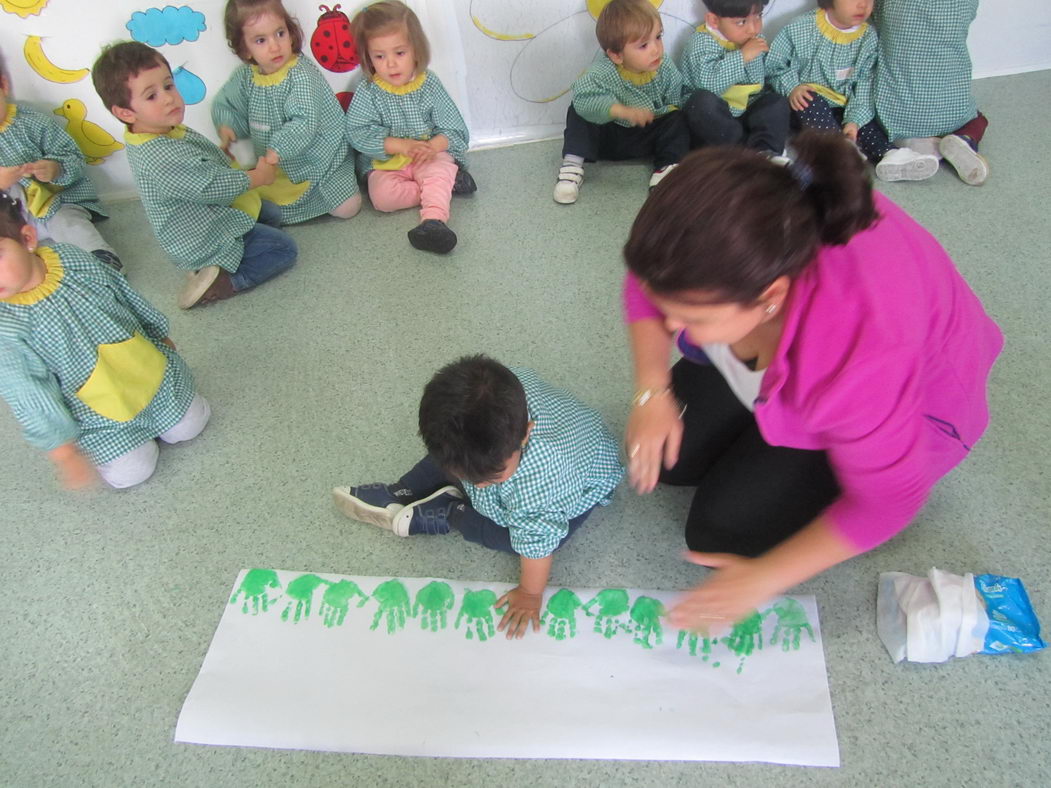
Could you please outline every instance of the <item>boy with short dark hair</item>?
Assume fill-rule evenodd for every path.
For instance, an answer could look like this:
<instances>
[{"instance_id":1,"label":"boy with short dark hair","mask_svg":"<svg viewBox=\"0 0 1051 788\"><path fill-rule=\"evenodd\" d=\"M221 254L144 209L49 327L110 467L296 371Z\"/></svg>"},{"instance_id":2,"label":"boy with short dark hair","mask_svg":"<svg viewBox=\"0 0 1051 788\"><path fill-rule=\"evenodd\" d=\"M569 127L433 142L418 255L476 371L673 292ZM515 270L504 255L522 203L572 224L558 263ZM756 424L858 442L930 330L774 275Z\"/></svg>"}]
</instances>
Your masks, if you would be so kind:
<instances>
[{"instance_id":1,"label":"boy with short dark hair","mask_svg":"<svg viewBox=\"0 0 1051 788\"><path fill-rule=\"evenodd\" d=\"M742 143L750 148L779 155L783 153L789 130L789 109L787 101L775 92L766 88L765 58L770 46L761 35L763 10L769 0L706 0L705 22L692 36L681 57L681 70L688 90L694 91L683 107L694 145L730 145Z\"/></svg>"},{"instance_id":2,"label":"boy with short dark hair","mask_svg":"<svg viewBox=\"0 0 1051 788\"><path fill-rule=\"evenodd\" d=\"M93 65L92 76L96 91L115 117L125 123L128 160L147 216L160 243L176 265L190 271L178 302L181 308L228 298L278 274L294 265L297 250L294 241L279 229L280 211L276 205L263 201L253 189L274 182L276 167L261 156L254 170L235 169L222 151L208 139L182 124L186 107L174 83L168 62L159 52L139 42L123 42L107 47Z\"/></svg>"},{"instance_id":3,"label":"boy with short dark hair","mask_svg":"<svg viewBox=\"0 0 1051 788\"><path fill-rule=\"evenodd\" d=\"M567 113L563 158L554 192L555 202L570 204L576 202L583 177L583 162L603 159L620 160L653 156L654 170L649 182L651 188L657 185L689 150L689 132L681 112L684 90L682 76L672 61L664 57L663 28L659 13L648 0L611 0L597 18L596 35L604 53L573 85L574 99Z\"/></svg>"},{"instance_id":4,"label":"boy with short dark hair","mask_svg":"<svg viewBox=\"0 0 1051 788\"><path fill-rule=\"evenodd\" d=\"M444 534L455 528L469 541L520 556L520 583L497 601L496 607L508 607L499 628L510 636L522 637L530 623L538 630L541 600L550 572L552 553L567 541L597 505L607 505L624 472L618 453L618 444L595 411L538 378L530 369L510 369L484 356L471 356L443 367L425 387L419 410L419 430L429 454L395 483L334 488L333 495L337 505L346 516L390 530L399 535Z\"/></svg>"}]
</instances>

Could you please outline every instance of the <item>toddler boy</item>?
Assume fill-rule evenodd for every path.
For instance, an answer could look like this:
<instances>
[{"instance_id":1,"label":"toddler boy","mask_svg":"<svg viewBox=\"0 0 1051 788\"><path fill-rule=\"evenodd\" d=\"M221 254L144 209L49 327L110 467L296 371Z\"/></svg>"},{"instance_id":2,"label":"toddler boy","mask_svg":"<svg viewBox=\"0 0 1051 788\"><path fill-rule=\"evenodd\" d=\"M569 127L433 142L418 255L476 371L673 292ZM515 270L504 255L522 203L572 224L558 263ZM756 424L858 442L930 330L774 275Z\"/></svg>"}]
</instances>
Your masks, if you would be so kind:
<instances>
[{"instance_id":1,"label":"toddler boy","mask_svg":"<svg viewBox=\"0 0 1051 788\"><path fill-rule=\"evenodd\" d=\"M583 177L583 162L603 159L620 160L653 156L654 168L649 184L652 189L689 150L689 130L679 108L682 104L684 87L681 75L672 61L664 59L663 28L659 14L649 0L611 0L597 19L596 34L604 53L573 85L574 98L567 115L562 162L554 192L555 202L570 204L577 200Z\"/></svg>"},{"instance_id":2,"label":"toddler boy","mask_svg":"<svg viewBox=\"0 0 1051 788\"><path fill-rule=\"evenodd\" d=\"M233 296L292 267L297 251L294 241L276 227L280 224L280 209L249 190L274 182L276 167L261 157L253 170L237 170L217 146L202 135L182 124L186 107L174 83L168 62L159 52L140 42L123 42L107 47L93 65L92 74L95 89L112 114L125 124L128 159L147 216L159 242L177 266L190 272L177 304L183 309Z\"/></svg>"},{"instance_id":3,"label":"toddler boy","mask_svg":"<svg viewBox=\"0 0 1051 788\"><path fill-rule=\"evenodd\" d=\"M522 637L530 622L538 630L541 602L550 572L553 552L566 542L597 505L607 505L624 472L616 441L596 412L522 368L512 370L485 356L464 357L440 370L425 387L419 410L419 430L429 454L395 483L334 488L336 506L349 517L388 529L401 536L448 533L457 529L467 541L520 556L520 584L498 600L495 606L508 608L498 628L509 636Z\"/></svg>"},{"instance_id":4,"label":"toddler boy","mask_svg":"<svg viewBox=\"0 0 1051 788\"><path fill-rule=\"evenodd\" d=\"M781 156L789 130L789 109L787 101L775 92L765 89L765 58L770 46L762 36L762 10L769 0L706 0L705 24L694 33L681 58L681 69L688 91L694 91L684 108L693 143L697 145L731 145L743 143L748 147Z\"/></svg>"}]
</instances>

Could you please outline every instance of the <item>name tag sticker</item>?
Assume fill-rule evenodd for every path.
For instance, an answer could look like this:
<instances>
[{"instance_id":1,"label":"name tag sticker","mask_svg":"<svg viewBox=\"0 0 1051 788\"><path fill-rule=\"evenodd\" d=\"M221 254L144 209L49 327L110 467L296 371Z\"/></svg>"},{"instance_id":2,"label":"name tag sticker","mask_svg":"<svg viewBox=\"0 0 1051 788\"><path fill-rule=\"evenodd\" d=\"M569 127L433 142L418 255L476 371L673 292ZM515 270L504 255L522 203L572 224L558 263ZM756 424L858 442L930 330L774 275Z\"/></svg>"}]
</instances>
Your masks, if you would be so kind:
<instances>
[{"instance_id":1,"label":"name tag sticker","mask_svg":"<svg viewBox=\"0 0 1051 788\"><path fill-rule=\"evenodd\" d=\"M249 123L250 128L260 131L269 131L271 127L267 124L253 121Z\"/></svg>"},{"instance_id":2,"label":"name tag sticker","mask_svg":"<svg viewBox=\"0 0 1051 788\"><path fill-rule=\"evenodd\" d=\"M840 69L836 70L835 75L838 80L844 80L848 79L853 76L854 68L849 66L848 68Z\"/></svg>"}]
</instances>

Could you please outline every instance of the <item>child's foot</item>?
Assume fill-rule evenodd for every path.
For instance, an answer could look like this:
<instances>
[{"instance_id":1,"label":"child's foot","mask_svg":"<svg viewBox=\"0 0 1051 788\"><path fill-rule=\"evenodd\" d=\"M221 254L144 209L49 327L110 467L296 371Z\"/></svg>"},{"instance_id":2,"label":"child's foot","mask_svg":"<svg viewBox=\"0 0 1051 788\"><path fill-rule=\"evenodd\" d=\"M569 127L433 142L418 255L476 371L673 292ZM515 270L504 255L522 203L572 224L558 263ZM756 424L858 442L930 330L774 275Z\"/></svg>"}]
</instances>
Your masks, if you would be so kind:
<instances>
[{"instance_id":1,"label":"child's foot","mask_svg":"<svg viewBox=\"0 0 1051 788\"><path fill-rule=\"evenodd\" d=\"M456 246L457 238L455 234L444 222L434 219L426 219L407 233L410 244L416 249L433 252L440 254L445 254L449 252Z\"/></svg>"},{"instance_id":2,"label":"child's foot","mask_svg":"<svg viewBox=\"0 0 1051 788\"><path fill-rule=\"evenodd\" d=\"M955 134L951 134L942 138L939 144L940 153L954 168L962 180L969 185L980 186L985 182L989 174L989 168L988 161L974 150L964 137Z\"/></svg>"},{"instance_id":3,"label":"child's foot","mask_svg":"<svg viewBox=\"0 0 1051 788\"><path fill-rule=\"evenodd\" d=\"M178 298L178 306L182 309L189 309L196 305L217 279L221 270L218 266L210 265L196 271L188 272L185 284Z\"/></svg>"},{"instance_id":4,"label":"child's foot","mask_svg":"<svg viewBox=\"0 0 1051 788\"><path fill-rule=\"evenodd\" d=\"M583 180L584 171L580 164L564 160L561 165L553 195L554 200L561 204L570 204L575 203L579 195L580 186Z\"/></svg>"},{"instance_id":5,"label":"child's foot","mask_svg":"<svg viewBox=\"0 0 1051 788\"><path fill-rule=\"evenodd\" d=\"M649 188L653 189L669 174L679 165L676 163L672 163L654 171L649 181Z\"/></svg>"},{"instance_id":6,"label":"child's foot","mask_svg":"<svg viewBox=\"0 0 1051 788\"><path fill-rule=\"evenodd\" d=\"M209 304L217 301L229 299L237 294L229 274L225 270L221 270L211 285L200 298L197 303L198 306Z\"/></svg>"},{"instance_id":7,"label":"child's foot","mask_svg":"<svg viewBox=\"0 0 1051 788\"><path fill-rule=\"evenodd\" d=\"M118 272L122 272L122 262L116 254L106 249L95 249L90 253L105 264L109 266Z\"/></svg>"},{"instance_id":8,"label":"child's foot","mask_svg":"<svg viewBox=\"0 0 1051 788\"><path fill-rule=\"evenodd\" d=\"M939 166L939 159L932 155L918 153L906 148L894 148L886 153L875 167L876 176L881 180L890 182L903 180L916 181L927 179L936 174Z\"/></svg>"},{"instance_id":9,"label":"child's foot","mask_svg":"<svg viewBox=\"0 0 1051 788\"><path fill-rule=\"evenodd\" d=\"M452 195L464 195L471 194L477 191L477 185L473 178L467 170L458 164L457 174L456 174L452 190Z\"/></svg>"},{"instance_id":10,"label":"child's foot","mask_svg":"<svg viewBox=\"0 0 1051 788\"><path fill-rule=\"evenodd\" d=\"M338 487L333 489L333 499L338 509L348 518L367 523L392 531L400 536L407 536L411 533L410 526L415 518L423 524L433 524L439 521L437 511L451 500L459 501L463 497L455 487L446 486L430 495L415 501L411 500L414 493L410 490L380 483L353 487ZM422 533L448 533L446 505L445 530L418 531ZM419 512L413 511L418 507L422 507Z\"/></svg>"}]
</instances>

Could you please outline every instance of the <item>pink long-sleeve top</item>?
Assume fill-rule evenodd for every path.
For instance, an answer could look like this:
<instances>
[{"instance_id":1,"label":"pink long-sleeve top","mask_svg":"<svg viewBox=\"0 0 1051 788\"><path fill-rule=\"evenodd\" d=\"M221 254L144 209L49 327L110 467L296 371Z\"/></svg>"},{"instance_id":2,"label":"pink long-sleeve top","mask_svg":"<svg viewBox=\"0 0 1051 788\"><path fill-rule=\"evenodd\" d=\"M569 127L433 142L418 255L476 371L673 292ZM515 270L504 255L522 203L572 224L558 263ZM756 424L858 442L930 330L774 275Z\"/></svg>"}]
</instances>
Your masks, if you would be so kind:
<instances>
[{"instance_id":1,"label":"pink long-sleeve top","mask_svg":"<svg viewBox=\"0 0 1051 788\"><path fill-rule=\"evenodd\" d=\"M776 354L765 372L754 412L759 428L768 444L826 452L843 493L824 513L839 533L860 550L870 549L905 528L923 505L933 485L961 461L988 427L987 377L1004 344L1002 334L936 239L894 203L877 193L878 222L843 245L822 247L813 263L793 281L786 304L785 325ZM625 321L664 317L629 272L624 282Z\"/></svg>"}]
</instances>

